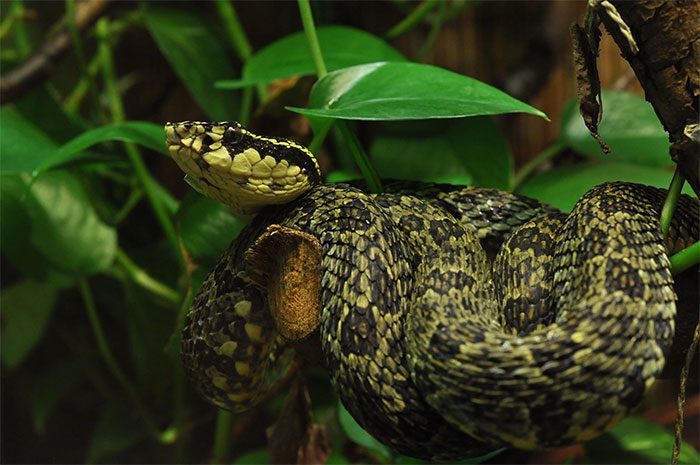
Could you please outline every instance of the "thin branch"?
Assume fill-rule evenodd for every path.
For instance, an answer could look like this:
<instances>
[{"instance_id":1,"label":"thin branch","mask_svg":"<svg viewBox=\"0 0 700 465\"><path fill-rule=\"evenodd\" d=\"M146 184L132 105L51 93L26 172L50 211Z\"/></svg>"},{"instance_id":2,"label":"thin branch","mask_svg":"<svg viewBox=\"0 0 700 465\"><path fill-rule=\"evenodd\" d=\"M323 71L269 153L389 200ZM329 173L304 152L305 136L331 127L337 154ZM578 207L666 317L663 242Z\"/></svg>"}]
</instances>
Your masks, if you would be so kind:
<instances>
[{"instance_id":1,"label":"thin branch","mask_svg":"<svg viewBox=\"0 0 700 465\"><path fill-rule=\"evenodd\" d=\"M23 63L0 78L0 100L5 104L17 99L48 78L57 60L73 43L64 18L58 32L49 36L41 47ZM103 12L107 5L107 0L86 0L77 4L75 14L75 25L78 30L83 30L95 21Z\"/></svg>"}]
</instances>

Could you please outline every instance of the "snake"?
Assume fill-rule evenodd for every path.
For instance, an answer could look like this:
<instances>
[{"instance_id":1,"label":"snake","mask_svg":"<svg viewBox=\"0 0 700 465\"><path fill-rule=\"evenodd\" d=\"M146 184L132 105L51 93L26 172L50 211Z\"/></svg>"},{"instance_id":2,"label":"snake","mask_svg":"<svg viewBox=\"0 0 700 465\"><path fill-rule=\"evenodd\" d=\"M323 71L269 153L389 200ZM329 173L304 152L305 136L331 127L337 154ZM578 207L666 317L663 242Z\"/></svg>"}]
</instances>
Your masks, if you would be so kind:
<instances>
[{"instance_id":1,"label":"snake","mask_svg":"<svg viewBox=\"0 0 700 465\"><path fill-rule=\"evenodd\" d=\"M414 182L389 182L382 193L371 193L361 184L323 184L318 162L307 148L291 140L254 134L238 123L185 121L165 125L167 145L174 160L201 193L225 204L235 214L251 220L211 270L194 299L183 328L181 351L185 370L200 394L215 406L236 412L252 408L262 399L280 371L290 341L281 335L271 314L265 276L245 259L252 244L274 225L308 234L320 244L319 332L322 359L342 404L364 430L399 453L427 460L455 461L506 447L529 449L556 447L593 439L633 411L662 369L673 339L676 298L668 254L698 241L700 209L697 199L681 194L665 239L658 220L667 194L664 189L624 182L604 183L587 191L568 214L519 194L488 188Z\"/></svg>"}]
</instances>

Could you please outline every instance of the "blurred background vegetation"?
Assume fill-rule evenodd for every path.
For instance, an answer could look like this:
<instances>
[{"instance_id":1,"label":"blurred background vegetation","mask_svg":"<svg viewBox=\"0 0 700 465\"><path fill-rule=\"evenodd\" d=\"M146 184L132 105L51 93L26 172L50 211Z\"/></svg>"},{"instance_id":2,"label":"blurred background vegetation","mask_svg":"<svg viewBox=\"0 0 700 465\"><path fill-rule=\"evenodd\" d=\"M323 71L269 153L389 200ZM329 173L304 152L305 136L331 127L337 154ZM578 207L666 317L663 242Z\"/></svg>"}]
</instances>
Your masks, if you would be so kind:
<instances>
[{"instance_id":1,"label":"blurred background vegetation","mask_svg":"<svg viewBox=\"0 0 700 465\"><path fill-rule=\"evenodd\" d=\"M342 136L333 129L324 143L304 116L285 107L307 107L315 73L296 2L108 2L100 0L53 2L4 1L0 5L0 64L2 71L0 126L2 381L1 462L260 463L283 460L282 451L269 449L266 430L277 421L274 437L290 440L288 410L287 391L302 401L302 430L313 423L322 426L331 450L328 462L413 463L411 458L396 456L364 432L340 406L321 367L304 369L304 382L287 382L267 403L241 415L221 414L198 398L184 378L178 355L181 320L205 275L243 225L215 203L190 190L164 148L163 122L186 120L241 120L256 132L291 137L315 147L323 172L332 181L360 176ZM311 2L324 58L330 70L376 61L428 63L488 83L546 113L551 121L523 113L423 121L360 122L350 125L381 176L480 185L518 191L568 210L585 190L606 180L627 180L668 187L672 173L667 136L615 46L605 35L599 63L606 109L600 131L614 152L605 157L582 124L576 106L568 26L582 17L586 2L481 2L464 0L411 2L398 0L370 2ZM636 416L626 420L607 434L584 445L537 453L509 450L478 459L490 463L668 463L671 451L677 380L659 381ZM698 383L691 378L682 463L698 463ZM358 99L383 90L376 78ZM451 98L427 89L424 99Z\"/></svg>"}]
</instances>

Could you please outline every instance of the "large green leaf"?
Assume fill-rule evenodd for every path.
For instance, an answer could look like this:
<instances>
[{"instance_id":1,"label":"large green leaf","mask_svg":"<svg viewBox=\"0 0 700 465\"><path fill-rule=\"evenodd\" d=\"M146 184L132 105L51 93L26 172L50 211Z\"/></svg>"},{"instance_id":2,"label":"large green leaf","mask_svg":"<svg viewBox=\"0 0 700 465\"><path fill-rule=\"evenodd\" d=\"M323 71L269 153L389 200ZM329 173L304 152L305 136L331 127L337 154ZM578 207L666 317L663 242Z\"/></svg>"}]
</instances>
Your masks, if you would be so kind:
<instances>
[{"instance_id":1,"label":"large green leaf","mask_svg":"<svg viewBox=\"0 0 700 465\"><path fill-rule=\"evenodd\" d=\"M204 266L212 266L242 229L245 224L242 220L233 217L224 205L211 199L194 192L190 192L184 198L176 217L177 226L185 246L191 256Z\"/></svg>"},{"instance_id":2,"label":"large green leaf","mask_svg":"<svg viewBox=\"0 0 700 465\"><path fill-rule=\"evenodd\" d=\"M2 328L0 343L3 364L8 368L13 369L22 363L44 336L50 320L57 293L55 288L49 284L30 281L24 281L11 286L3 288L0 294L0 305L2 320Z\"/></svg>"},{"instance_id":3,"label":"large green leaf","mask_svg":"<svg viewBox=\"0 0 700 465\"><path fill-rule=\"evenodd\" d=\"M351 441L385 458L389 458L392 454L389 448L382 444L361 427L344 407L341 402L338 402L338 421L342 429Z\"/></svg>"},{"instance_id":4,"label":"large green leaf","mask_svg":"<svg viewBox=\"0 0 700 465\"><path fill-rule=\"evenodd\" d=\"M56 408L86 377L86 370L83 362L75 358L56 360L45 370L35 373L35 380L32 392L32 413L35 430L42 435L45 431L46 421Z\"/></svg>"},{"instance_id":5,"label":"large green leaf","mask_svg":"<svg viewBox=\"0 0 700 465\"><path fill-rule=\"evenodd\" d=\"M315 68L306 36L302 31L285 37L265 47L248 60L244 66L242 79L217 82L217 87L226 89L237 88L287 77L315 74ZM326 68L331 71L359 64L384 61L406 61L405 57L381 39L364 31L344 26L322 26L316 29Z\"/></svg>"},{"instance_id":6,"label":"large green leaf","mask_svg":"<svg viewBox=\"0 0 700 465\"><path fill-rule=\"evenodd\" d=\"M35 247L28 233L32 230L32 220L26 204L27 187L31 177L27 174L1 174L0 179L0 216L2 223L0 230L0 249L5 257L26 277L32 280L49 282L57 287L71 286L75 283L73 279L57 270Z\"/></svg>"},{"instance_id":7,"label":"large green leaf","mask_svg":"<svg viewBox=\"0 0 700 465\"><path fill-rule=\"evenodd\" d=\"M213 88L215 82L236 75L233 65L233 57L223 47L224 41L213 33L214 29L211 24L207 23L202 15L171 5L164 7L155 7L151 5L142 10L146 26L156 42L160 50L206 114L215 120L227 120L236 116L237 102L237 94Z\"/></svg>"},{"instance_id":8,"label":"large green leaf","mask_svg":"<svg viewBox=\"0 0 700 465\"><path fill-rule=\"evenodd\" d=\"M55 151L56 143L48 136L26 119L14 108L10 106L0 107L0 127L2 127L2 135L0 139L0 173L12 173L31 172L43 163L47 156Z\"/></svg>"},{"instance_id":9,"label":"large green leaf","mask_svg":"<svg viewBox=\"0 0 700 465\"><path fill-rule=\"evenodd\" d=\"M127 450L146 437L146 433L141 421L135 419L124 407L123 402L114 401L103 409L100 419L94 429L85 462L89 464L103 462L119 462L113 458L115 454Z\"/></svg>"},{"instance_id":10,"label":"large green leaf","mask_svg":"<svg viewBox=\"0 0 700 465\"><path fill-rule=\"evenodd\" d=\"M630 417L623 420L606 434L585 444L587 463L604 464L666 464L670 463L674 440L673 434L654 423L640 418ZM679 458L679 464L700 464L700 455L690 444L683 442Z\"/></svg>"},{"instance_id":11,"label":"large green leaf","mask_svg":"<svg viewBox=\"0 0 700 465\"><path fill-rule=\"evenodd\" d=\"M56 268L72 275L87 275L103 270L111 264L116 250L116 230L102 222L96 213L80 183L74 175L64 171L54 171L41 176L29 187L29 182L25 177L24 182L27 187L25 203L30 222L30 231L26 231L37 250ZM11 226L15 218L10 217L6 220Z\"/></svg>"},{"instance_id":12,"label":"large green leaf","mask_svg":"<svg viewBox=\"0 0 700 465\"><path fill-rule=\"evenodd\" d=\"M442 118L454 118L470 116L523 112L547 118L545 114L491 86L474 79L437 67L423 64L403 62L381 62L355 66L329 73L319 80L312 89L308 109L289 108L293 111L306 115L319 117L361 120L400 120Z\"/></svg>"},{"instance_id":13,"label":"large green leaf","mask_svg":"<svg viewBox=\"0 0 700 465\"><path fill-rule=\"evenodd\" d=\"M531 178L526 181L518 188L517 192L549 204L566 211L570 211L578 199L591 188L601 183L615 181L626 181L666 188L668 188L673 172L658 168L653 168L631 164L596 161L586 163L557 168ZM684 192L691 193L690 189L685 188Z\"/></svg>"},{"instance_id":14,"label":"large green leaf","mask_svg":"<svg viewBox=\"0 0 700 465\"><path fill-rule=\"evenodd\" d=\"M370 150L372 161L381 177L388 178L441 182L456 184L472 184L508 190L510 186L512 173L512 164L508 146L497 125L488 117L459 119L446 122L405 122L388 124L374 140Z\"/></svg>"},{"instance_id":15,"label":"large green leaf","mask_svg":"<svg viewBox=\"0 0 700 465\"><path fill-rule=\"evenodd\" d=\"M169 156L166 146L163 127L149 122L131 121L125 123L121 123L95 128L82 133L65 144L47 155L40 165L36 167L35 174L40 173L49 169L69 162L80 156L83 150L97 144L109 141L122 141L136 143Z\"/></svg>"},{"instance_id":16,"label":"large green leaf","mask_svg":"<svg viewBox=\"0 0 700 465\"><path fill-rule=\"evenodd\" d=\"M575 99L568 103L563 113L560 131L560 138L567 145L578 152L590 157L653 166L669 166L673 164L669 154L669 141L668 136L650 104L637 95L614 91L602 91L602 101L604 110L599 129L600 134L613 151L609 154L604 154L596 140L591 136L578 111L578 104Z\"/></svg>"}]
</instances>

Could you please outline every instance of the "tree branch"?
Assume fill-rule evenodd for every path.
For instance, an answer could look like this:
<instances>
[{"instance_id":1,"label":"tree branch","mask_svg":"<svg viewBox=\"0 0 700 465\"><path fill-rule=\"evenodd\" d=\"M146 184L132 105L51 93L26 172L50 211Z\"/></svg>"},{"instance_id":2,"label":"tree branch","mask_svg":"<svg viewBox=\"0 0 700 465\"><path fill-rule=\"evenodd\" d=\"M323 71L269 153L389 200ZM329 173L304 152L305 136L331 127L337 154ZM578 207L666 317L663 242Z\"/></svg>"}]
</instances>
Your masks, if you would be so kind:
<instances>
[{"instance_id":1,"label":"tree branch","mask_svg":"<svg viewBox=\"0 0 700 465\"><path fill-rule=\"evenodd\" d=\"M0 101L5 104L17 99L36 86L42 83L50 74L57 60L73 43L64 17L57 32L48 37L41 47L23 63L0 78ZM87 0L77 3L75 14L75 25L78 30L82 30L94 22L102 13L107 5L107 0Z\"/></svg>"}]
</instances>

